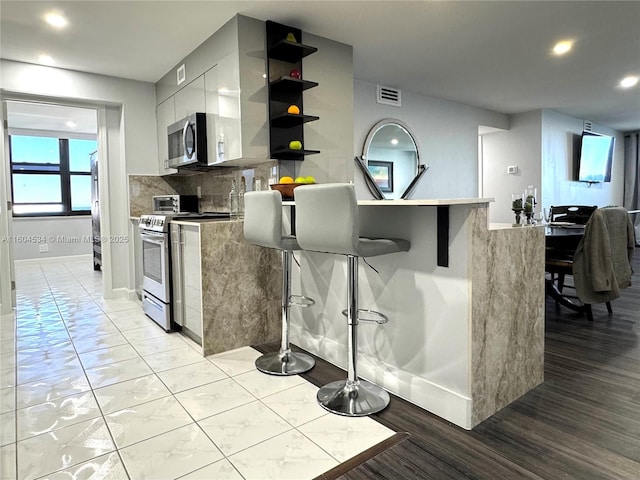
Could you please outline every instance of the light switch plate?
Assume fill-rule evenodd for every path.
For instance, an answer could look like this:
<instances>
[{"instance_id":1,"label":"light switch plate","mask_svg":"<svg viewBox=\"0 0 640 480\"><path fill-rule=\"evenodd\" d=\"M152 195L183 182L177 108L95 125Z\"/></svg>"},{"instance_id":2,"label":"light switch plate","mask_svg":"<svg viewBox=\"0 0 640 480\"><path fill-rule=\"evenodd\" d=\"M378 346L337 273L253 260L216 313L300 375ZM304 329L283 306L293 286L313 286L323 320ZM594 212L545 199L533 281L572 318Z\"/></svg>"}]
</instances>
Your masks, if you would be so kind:
<instances>
[{"instance_id":1,"label":"light switch plate","mask_svg":"<svg viewBox=\"0 0 640 480\"><path fill-rule=\"evenodd\" d=\"M508 174L517 175L518 173L518 166L508 166L507 168L507 172Z\"/></svg>"}]
</instances>

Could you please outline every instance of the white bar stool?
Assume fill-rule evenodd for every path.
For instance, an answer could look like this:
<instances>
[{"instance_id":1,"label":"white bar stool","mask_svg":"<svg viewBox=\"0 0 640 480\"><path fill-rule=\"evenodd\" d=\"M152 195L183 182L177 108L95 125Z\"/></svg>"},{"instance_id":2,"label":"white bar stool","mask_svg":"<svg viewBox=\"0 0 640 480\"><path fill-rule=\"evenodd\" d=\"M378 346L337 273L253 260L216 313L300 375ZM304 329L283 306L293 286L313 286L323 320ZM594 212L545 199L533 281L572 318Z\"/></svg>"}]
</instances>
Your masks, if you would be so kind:
<instances>
[{"instance_id":1,"label":"white bar stool","mask_svg":"<svg viewBox=\"0 0 640 480\"><path fill-rule=\"evenodd\" d=\"M291 295L291 265L293 257L293 250L300 250L296 237L282 234L282 201L281 194L277 191L258 191L245 193L244 234L245 240L253 244L282 251L282 266L283 270L282 285L282 300L281 305L282 325L281 346L279 352L273 352L262 355L255 362L256 368L261 372L274 375L294 375L308 371L315 365L315 361L310 355L291 351L289 341L290 317L290 306L309 307L315 303L312 299L299 295Z\"/></svg>"},{"instance_id":2,"label":"white bar stool","mask_svg":"<svg viewBox=\"0 0 640 480\"><path fill-rule=\"evenodd\" d=\"M323 184L297 187L295 191L296 215L296 233L299 245L305 250L346 255L348 264L347 273L347 287L348 305L346 311L348 330L348 379L330 383L322 387L317 394L318 403L329 412L347 416L364 416L383 410L389 404L389 394L379 386L358 378L357 371L357 325L362 322L386 323L389 319L381 313L358 308L358 257L369 257L410 250L410 242L400 239L378 239L360 238L358 209L354 186L350 184ZM376 318L372 319L359 318L363 313Z\"/></svg>"}]
</instances>

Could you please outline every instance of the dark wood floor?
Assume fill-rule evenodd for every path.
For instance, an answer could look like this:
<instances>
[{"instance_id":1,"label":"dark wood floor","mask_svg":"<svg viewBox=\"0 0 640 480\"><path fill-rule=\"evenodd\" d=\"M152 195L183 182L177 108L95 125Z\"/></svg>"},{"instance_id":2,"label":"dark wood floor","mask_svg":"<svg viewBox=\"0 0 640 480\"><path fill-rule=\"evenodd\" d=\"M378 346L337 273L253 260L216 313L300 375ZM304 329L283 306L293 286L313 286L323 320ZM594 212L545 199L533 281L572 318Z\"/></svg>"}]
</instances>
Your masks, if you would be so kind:
<instances>
[{"instance_id":1,"label":"dark wood floor","mask_svg":"<svg viewBox=\"0 0 640 480\"><path fill-rule=\"evenodd\" d=\"M590 324L583 315L574 314L562 307L557 312L553 302L548 300L546 310L545 382L470 431L466 431L407 402L393 396L391 406L373 418L395 431L409 433L402 441L349 470L338 478L351 480L466 479L621 479L640 480L640 249L636 249L634 261L634 285L624 291L622 297L612 302L613 316L609 317L604 305L593 306L594 322ZM343 377L344 372L320 360L315 368L305 376L317 386Z\"/></svg>"}]
</instances>

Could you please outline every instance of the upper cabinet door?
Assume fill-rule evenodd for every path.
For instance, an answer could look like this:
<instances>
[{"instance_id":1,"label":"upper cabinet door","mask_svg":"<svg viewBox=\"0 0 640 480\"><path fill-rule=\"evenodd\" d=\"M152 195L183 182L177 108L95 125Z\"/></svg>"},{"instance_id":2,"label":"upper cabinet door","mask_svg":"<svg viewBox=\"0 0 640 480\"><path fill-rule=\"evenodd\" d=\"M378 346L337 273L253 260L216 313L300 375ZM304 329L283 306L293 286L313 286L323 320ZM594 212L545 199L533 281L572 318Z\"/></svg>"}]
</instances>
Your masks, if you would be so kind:
<instances>
[{"instance_id":1,"label":"upper cabinet door","mask_svg":"<svg viewBox=\"0 0 640 480\"><path fill-rule=\"evenodd\" d=\"M208 136L208 146L211 154L216 155L217 161L222 162L243 158L242 131L242 112L240 100L240 85L238 56L237 52L233 52L219 60L215 67L209 70L204 74L205 78L206 105Z\"/></svg>"},{"instance_id":2,"label":"upper cabinet door","mask_svg":"<svg viewBox=\"0 0 640 480\"><path fill-rule=\"evenodd\" d=\"M167 127L176 121L174 98L173 96L156 106L157 125L158 155L159 174L163 175L175 173L178 171L168 167L168 146Z\"/></svg>"},{"instance_id":3,"label":"upper cabinet door","mask_svg":"<svg viewBox=\"0 0 640 480\"><path fill-rule=\"evenodd\" d=\"M175 111L176 119L179 120L187 116L196 112L205 112L206 105L205 96L205 82L204 75L201 75L176 93L174 97L175 101Z\"/></svg>"}]
</instances>

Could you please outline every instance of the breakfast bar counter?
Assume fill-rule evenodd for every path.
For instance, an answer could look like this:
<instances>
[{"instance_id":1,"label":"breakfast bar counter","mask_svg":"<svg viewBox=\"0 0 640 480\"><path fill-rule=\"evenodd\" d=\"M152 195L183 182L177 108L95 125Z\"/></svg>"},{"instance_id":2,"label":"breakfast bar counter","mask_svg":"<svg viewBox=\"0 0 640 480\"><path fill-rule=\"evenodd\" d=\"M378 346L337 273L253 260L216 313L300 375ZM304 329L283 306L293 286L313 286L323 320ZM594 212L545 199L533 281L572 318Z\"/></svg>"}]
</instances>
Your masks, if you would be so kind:
<instances>
[{"instance_id":1,"label":"breakfast bar counter","mask_svg":"<svg viewBox=\"0 0 640 480\"><path fill-rule=\"evenodd\" d=\"M392 200L362 200L358 202L362 237L405 238L411 242L411 250L368 259L377 272L361 261L359 279L360 308L379 310L390 317L389 324L363 324L359 330L359 372L362 377L464 428L470 429L543 381L544 313L544 229L533 227L509 228L489 228L488 220L489 199ZM292 342L342 368L347 366L347 326L341 311L346 307L345 257L312 252L300 252L301 269L293 268L293 292L311 297L317 302L313 308L292 309Z\"/></svg>"}]
</instances>

